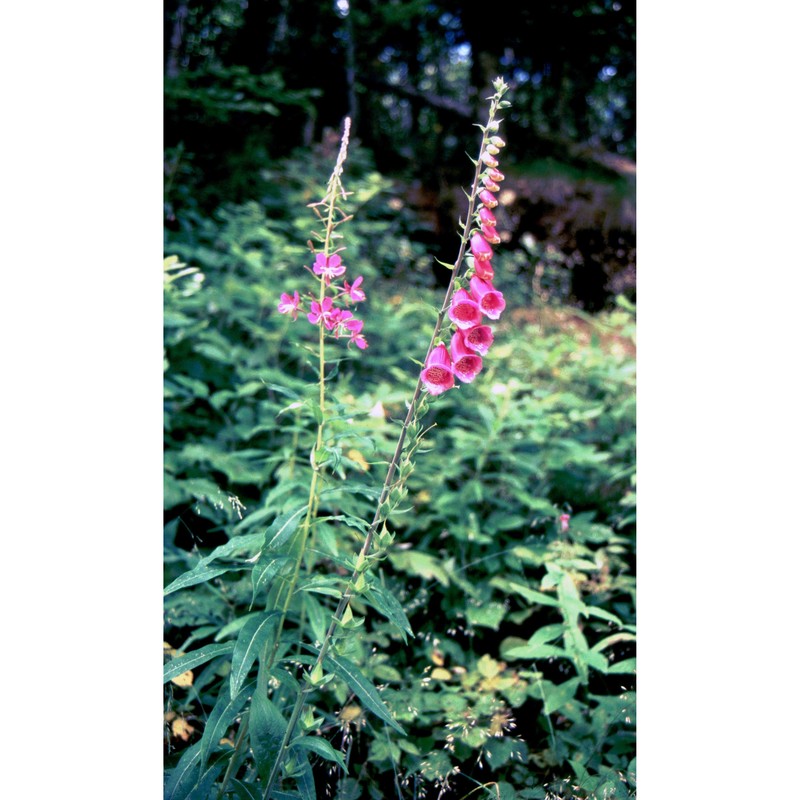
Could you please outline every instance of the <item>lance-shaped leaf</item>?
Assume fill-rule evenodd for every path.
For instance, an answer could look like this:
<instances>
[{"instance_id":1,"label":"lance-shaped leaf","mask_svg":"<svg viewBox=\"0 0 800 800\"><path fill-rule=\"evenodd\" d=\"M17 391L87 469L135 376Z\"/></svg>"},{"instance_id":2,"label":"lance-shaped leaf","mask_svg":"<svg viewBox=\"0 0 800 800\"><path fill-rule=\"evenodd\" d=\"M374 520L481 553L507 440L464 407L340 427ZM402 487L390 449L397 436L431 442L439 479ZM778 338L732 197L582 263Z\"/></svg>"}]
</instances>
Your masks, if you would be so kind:
<instances>
[{"instance_id":1,"label":"lance-shaped leaf","mask_svg":"<svg viewBox=\"0 0 800 800\"><path fill-rule=\"evenodd\" d=\"M396 721L383 701L374 685L367 679L354 663L339 655L328 654L325 659L325 667L345 682L362 702L365 707L400 733L405 735L405 731Z\"/></svg>"},{"instance_id":2,"label":"lance-shaped leaf","mask_svg":"<svg viewBox=\"0 0 800 800\"><path fill-rule=\"evenodd\" d=\"M246 679L248 672L266 643L280 614L277 610L258 614L247 621L240 631L233 651L230 678L230 695L233 699L239 692Z\"/></svg>"},{"instance_id":3,"label":"lance-shaped leaf","mask_svg":"<svg viewBox=\"0 0 800 800\"><path fill-rule=\"evenodd\" d=\"M365 599L378 611L397 627L406 642L406 634L413 636L413 631L407 616L401 604L392 593L379 584L373 583L364 592Z\"/></svg>"},{"instance_id":4,"label":"lance-shaped leaf","mask_svg":"<svg viewBox=\"0 0 800 800\"><path fill-rule=\"evenodd\" d=\"M209 716L200 743L201 769L205 768L209 758L219 745L221 739L225 737L228 729L244 706L248 696L248 691L243 689L237 696L231 699L228 692L221 691L217 702ZM247 688L252 688L253 684L249 684Z\"/></svg>"},{"instance_id":5,"label":"lance-shaped leaf","mask_svg":"<svg viewBox=\"0 0 800 800\"><path fill-rule=\"evenodd\" d=\"M267 781L273 765L277 759L288 724L277 707L266 695L263 691L257 691L252 698L249 721L250 740L258 772L263 781Z\"/></svg>"},{"instance_id":6,"label":"lance-shaped leaf","mask_svg":"<svg viewBox=\"0 0 800 800\"><path fill-rule=\"evenodd\" d=\"M302 748L313 752L328 760L333 761L346 772L347 768L344 759L343 754L332 746L328 740L321 736L302 736L295 740L295 744L298 748Z\"/></svg>"},{"instance_id":7,"label":"lance-shaped leaf","mask_svg":"<svg viewBox=\"0 0 800 800\"><path fill-rule=\"evenodd\" d=\"M165 789L164 796L165 800L184 800L196 784L200 771L200 743L198 742L185 750L177 765L170 773Z\"/></svg>"},{"instance_id":8,"label":"lance-shaped leaf","mask_svg":"<svg viewBox=\"0 0 800 800\"><path fill-rule=\"evenodd\" d=\"M164 673L163 682L166 683L181 674L218 656L225 655L233 651L234 644L231 642L219 644L211 644L173 659L164 665Z\"/></svg>"},{"instance_id":9,"label":"lance-shaped leaf","mask_svg":"<svg viewBox=\"0 0 800 800\"><path fill-rule=\"evenodd\" d=\"M291 512L288 512L276 518L276 519L263 535L263 546L265 551L274 551L281 547L281 545L289 539L295 531L302 517L302 515L307 509L307 505L304 505Z\"/></svg>"}]
</instances>

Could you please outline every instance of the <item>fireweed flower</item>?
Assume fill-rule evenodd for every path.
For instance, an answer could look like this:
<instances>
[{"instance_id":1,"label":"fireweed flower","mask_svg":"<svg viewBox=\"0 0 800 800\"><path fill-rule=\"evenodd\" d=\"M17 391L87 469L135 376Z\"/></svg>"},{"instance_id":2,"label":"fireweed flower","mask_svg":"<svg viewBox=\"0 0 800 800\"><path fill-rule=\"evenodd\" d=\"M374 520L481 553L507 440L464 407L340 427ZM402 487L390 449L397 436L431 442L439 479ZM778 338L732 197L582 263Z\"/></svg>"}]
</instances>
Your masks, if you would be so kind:
<instances>
[{"instance_id":1,"label":"fireweed flower","mask_svg":"<svg viewBox=\"0 0 800 800\"><path fill-rule=\"evenodd\" d=\"M322 304L316 301L311 301L310 311L307 315L309 322L316 325L322 320L326 327L330 329L329 322L331 316L333 301L329 296L323 299Z\"/></svg>"},{"instance_id":2,"label":"fireweed flower","mask_svg":"<svg viewBox=\"0 0 800 800\"><path fill-rule=\"evenodd\" d=\"M365 293L359 288L363 280L363 276L359 276L355 280L352 286L346 281L344 281L344 294L351 302L356 303L366 299Z\"/></svg>"},{"instance_id":3,"label":"fireweed flower","mask_svg":"<svg viewBox=\"0 0 800 800\"><path fill-rule=\"evenodd\" d=\"M472 382L482 368L482 358L465 345L464 334L463 330L456 330L451 341L452 363L452 367L456 377L463 382L467 383Z\"/></svg>"},{"instance_id":4,"label":"fireweed flower","mask_svg":"<svg viewBox=\"0 0 800 800\"><path fill-rule=\"evenodd\" d=\"M346 269L341 263L341 258L337 253L327 257L324 253L318 253L313 266L313 272L318 275L324 278L327 285L329 285L332 278L341 276L345 273Z\"/></svg>"},{"instance_id":5,"label":"fireweed flower","mask_svg":"<svg viewBox=\"0 0 800 800\"><path fill-rule=\"evenodd\" d=\"M431 351L421 375L422 381L429 394L436 395L453 388L454 384L454 374L450 354L444 344L440 344Z\"/></svg>"},{"instance_id":6,"label":"fireweed flower","mask_svg":"<svg viewBox=\"0 0 800 800\"><path fill-rule=\"evenodd\" d=\"M481 312L479 306L466 290L460 289L454 293L448 315L452 322L454 322L458 328L464 329L472 327L481 322Z\"/></svg>"},{"instance_id":7,"label":"fireweed flower","mask_svg":"<svg viewBox=\"0 0 800 800\"><path fill-rule=\"evenodd\" d=\"M286 293L281 294L277 310L282 314L291 314L293 320L296 320L298 315L298 311L301 300L299 293L295 291L292 297Z\"/></svg>"},{"instance_id":8,"label":"fireweed flower","mask_svg":"<svg viewBox=\"0 0 800 800\"><path fill-rule=\"evenodd\" d=\"M491 282L482 279L475 275L470 281L470 292L472 296L477 303L480 311L492 320L498 320L505 307L505 301L501 292L495 290Z\"/></svg>"}]
</instances>

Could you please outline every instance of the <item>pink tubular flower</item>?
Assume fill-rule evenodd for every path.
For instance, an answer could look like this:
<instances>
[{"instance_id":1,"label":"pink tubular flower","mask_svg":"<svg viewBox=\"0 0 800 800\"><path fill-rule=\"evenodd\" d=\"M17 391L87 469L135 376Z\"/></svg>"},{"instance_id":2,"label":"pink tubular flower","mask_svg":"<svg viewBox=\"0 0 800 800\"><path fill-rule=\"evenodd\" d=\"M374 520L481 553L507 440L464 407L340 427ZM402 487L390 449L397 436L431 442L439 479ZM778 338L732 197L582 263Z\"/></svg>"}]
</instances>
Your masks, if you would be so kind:
<instances>
[{"instance_id":1,"label":"pink tubular flower","mask_svg":"<svg viewBox=\"0 0 800 800\"><path fill-rule=\"evenodd\" d=\"M317 253L313 268L313 272L325 279L326 284L330 284L331 278L340 276L344 274L346 269L341 263L341 258L337 253L327 257L324 253Z\"/></svg>"},{"instance_id":2,"label":"pink tubular flower","mask_svg":"<svg viewBox=\"0 0 800 800\"><path fill-rule=\"evenodd\" d=\"M348 297L351 302L356 303L365 300L366 296L363 290L359 288L363 280L363 276L359 276L355 280L352 286L346 281L344 283L344 294Z\"/></svg>"},{"instance_id":3,"label":"pink tubular flower","mask_svg":"<svg viewBox=\"0 0 800 800\"><path fill-rule=\"evenodd\" d=\"M501 292L495 290L491 282L484 280L475 275L470 281L470 292L477 303L481 312L493 320L498 320L505 307L505 301Z\"/></svg>"},{"instance_id":4,"label":"pink tubular flower","mask_svg":"<svg viewBox=\"0 0 800 800\"><path fill-rule=\"evenodd\" d=\"M472 327L480 323L481 319L481 312L479 306L466 290L460 289L454 293L448 313L449 318L455 323L458 328L465 329Z\"/></svg>"},{"instance_id":5,"label":"pink tubular flower","mask_svg":"<svg viewBox=\"0 0 800 800\"><path fill-rule=\"evenodd\" d=\"M486 171L487 177L492 181L496 183L500 183L505 179L505 175L497 169L491 168Z\"/></svg>"},{"instance_id":6,"label":"pink tubular flower","mask_svg":"<svg viewBox=\"0 0 800 800\"><path fill-rule=\"evenodd\" d=\"M300 302L300 297L297 291L295 291L292 297L286 293L282 293L280 297L280 301L277 308L278 312L282 314L291 314L293 321L297 319Z\"/></svg>"},{"instance_id":7,"label":"pink tubular flower","mask_svg":"<svg viewBox=\"0 0 800 800\"><path fill-rule=\"evenodd\" d=\"M484 224L481 227L481 232L484 238L490 243L495 245L500 243L501 241L500 237L497 233L496 229L492 226Z\"/></svg>"},{"instance_id":8,"label":"pink tubular flower","mask_svg":"<svg viewBox=\"0 0 800 800\"><path fill-rule=\"evenodd\" d=\"M494 340L493 333L490 327L486 325L479 325L462 331L464 345L469 349L480 354L482 356L486 355Z\"/></svg>"},{"instance_id":9,"label":"pink tubular flower","mask_svg":"<svg viewBox=\"0 0 800 800\"><path fill-rule=\"evenodd\" d=\"M333 303L331 298L327 297L323 299L321 306L317 301L311 301L311 310L307 316L310 323L317 324L322 321L329 330L331 328L330 321Z\"/></svg>"},{"instance_id":10,"label":"pink tubular flower","mask_svg":"<svg viewBox=\"0 0 800 800\"><path fill-rule=\"evenodd\" d=\"M500 191L500 185L488 178L484 178L483 184L484 188L490 192L496 192Z\"/></svg>"},{"instance_id":11,"label":"pink tubular flower","mask_svg":"<svg viewBox=\"0 0 800 800\"><path fill-rule=\"evenodd\" d=\"M456 377L465 383L469 383L473 381L482 368L482 361L481 356L476 354L473 350L468 349L465 344L463 331L457 330L453 335L451 342L452 362L452 366Z\"/></svg>"},{"instance_id":12,"label":"pink tubular flower","mask_svg":"<svg viewBox=\"0 0 800 800\"><path fill-rule=\"evenodd\" d=\"M474 264L475 274L480 278L487 281L491 281L494 280L494 270L491 261L475 261Z\"/></svg>"},{"instance_id":13,"label":"pink tubular flower","mask_svg":"<svg viewBox=\"0 0 800 800\"><path fill-rule=\"evenodd\" d=\"M470 240L470 248L476 262L491 260L493 253L492 249L488 242L480 235L482 234L474 233Z\"/></svg>"},{"instance_id":14,"label":"pink tubular flower","mask_svg":"<svg viewBox=\"0 0 800 800\"><path fill-rule=\"evenodd\" d=\"M481 224L489 225L493 227L496 226L496 218L490 209L484 206L480 208L478 213Z\"/></svg>"},{"instance_id":15,"label":"pink tubular flower","mask_svg":"<svg viewBox=\"0 0 800 800\"><path fill-rule=\"evenodd\" d=\"M486 189L485 189L480 192L478 196L480 201L487 207L491 209L497 207L498 201L492 193ZM495 190L496 192L499 188Z\"/></svg>"},{"instance_id":16,"label":"pink tubular flower","mask_svg":"<svg viewBox=\"0 0 800 800\"><path fill-rule=\"evenodd\" d=\"M498 160L491 154L485 150L481 156L481 160L490 168L496 168L499 164Z\"/></svg>"},{"instance_id":17,"label":"pink tubular flower","mask_svg":"<svg viewBox=\"0 0 800 800\"><path fill-rule=\"evenodd\" d=\"M433 395L438 395L454 387L454 375L450 355L444 344L440 344L431 351L421 375L422 382L429 393Z\"/></svg>"}]
</instances>

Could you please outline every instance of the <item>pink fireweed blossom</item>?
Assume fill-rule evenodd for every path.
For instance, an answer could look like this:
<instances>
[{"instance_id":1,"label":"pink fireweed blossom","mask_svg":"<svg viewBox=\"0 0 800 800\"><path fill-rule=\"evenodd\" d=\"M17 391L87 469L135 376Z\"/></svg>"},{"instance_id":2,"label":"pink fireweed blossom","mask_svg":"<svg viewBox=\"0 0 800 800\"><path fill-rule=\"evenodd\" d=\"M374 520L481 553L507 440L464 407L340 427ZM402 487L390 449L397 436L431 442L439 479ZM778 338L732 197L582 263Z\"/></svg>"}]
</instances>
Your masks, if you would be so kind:
<instances>
[{"instance_id":1,"label":"pink fireweed blossom","mask_svg":"<svg viewBox=\"0 0 800 800\"><path fill-rule=\"evenodd\" d=\"M481 322L481 312L479 306L466 290L460 289L454 293L448 313L449 318L455 323L458 328L464 329L472 327Z\"/></svg>"},{"instance_id":2,"label":"pink fireweed blossom","mask_svg":"<svg viewBox=\"0 0 800 800\"><path fill-rule=\"evenodd\" d=\"M475 275L470 281L470 291L472 296L477 303L481 312L493 320L498 320L505 307L505 301L501 292L495 290L491 282L484 280Z\"/></svg>"},{"instance_id":3,"label":"pink fireweed blossom","mask_svg":"<svg viewBox=\"0 0 800 800\"><path fill-rule=\"evenodd\" d=\"M466 347L476 352L482 356L486 355L494 340L493 333L490 327L486 325L478 325L472 328L460 331L463 335L463 342Z\"/></svg>"},{"instance_id":4,"label":"pink fireweed blossom","mask_svg":"<svg viewBox=\"0 0 800 800\"><path fill-rule=\"evenodd\" d=\"M348 345L348 347L352 344L356 344L357 347L362 350L366 349L368 346L367 340L361 335L361 331L363 328L363 321L353 318L345 322L344 325L348 330L350 334Z\"/></svg>"},{"instance_id":5,"label":"pink fireweed blossom","mask_svg":"<svg viewBox=\"0 0 800 800\"><path fill-rule=\"evenodd\" d=\"M317 301L311 301L311 310L307 315L309 322L316 325L321 320L329 330L331 328L330 321L333 305L333 301L329 296L323 299L321 306Z\"/></svg>"},{"instance_id":6,"label":"pink fireweed blossom","mask_svg":"<svg viewBox=\"0 0 800 800\"><path fill-rule=\"evenodd\" d=\"M487 207L491 209L497 207L498 201L492 193L486 189L485 189L480 192L478 196L480 201ZM498 189L494 191L498 191Z\"/></svg>"},{"instance_id":7,"label":"pink fireweed blossom","mask_svg":"<svg viewBox=\"0 0 800 800\"><path fill-rule=\"evenodd\" d=\"M333 331L336 338L339 338L339 335L349 330L348 323L353 321L353 314L347 310L338 308L334 308L330 313L324 323L327 329Z\"/></svg>"},{"instance_id":8,"label":"pink fireweed blossom","mask_svg":"<svg viewBox=\"0 0 800 800\"><path fill-rule=\"evenodd\" d=\"M491 260L493 253L492 249L488 242L479 234L475 232L470 240L470 245L471 251L476 261L487 261Z\"/></svg>"},{"instance_id":9,"label":"pink fireweed blossom","mask_svg":"<svg viewBox=\"0 0 800 800\"><path fill-rule=\"evenodd\" d=\"M277 308L278 312L282 314L291 314L293 320L297 320L299 306L301 301L300 296L296 290L292 296L286 293L282 293L280 297L280 301Z\"/></svg>"},{"instance_id":10,"label":"pink fireweed blossom","mask_svg":"<svg viewBox=\"0 0 800 800\"><path fill-rule=\"evenodd\" d=\"M450 355L444 344L440 344L431 351L421 375L421 379L427 391L432 395L438 395L454 387L454 374Z\"/></svg>"},{"instance_id":11,"label":"pink fireweed blossom","mask_svg":"<svg viewBox=\"0 0 800 800\"><path fill-rule=\"evenodd\" d=\"M330 284L331 278L338 277L344 274L346 269L341 263L341 258L337 253L327 257L324 253L317 253L313 268L313 272L323 278L328 286Z\"/></svg>"},{"instance_id":12,"label":"pink fireweed blossom","mask_svg":"<svg viewBox=\"0 0 800 800\"><path fill-rule=\"evenodd\" d=\"M465 346L464 332L460 330L456 330L451 341L452 367L456 377L465 383L469 383L473 381L482 368L482 361L481 356Z\"/></svg>"},{"instance_id":13,"label":"pink fireweed blossom","mask_svg":"<svg viewBox=\"0 0 800 800\"><path fill-rule=\"evenodd\" d=\"M365 300L366 296L363 290L359 288L363 280L363 276L358 276L351 286L346 280L344 283L344 294L351 302L356 303Z\"/></svg>"}]
</instances>

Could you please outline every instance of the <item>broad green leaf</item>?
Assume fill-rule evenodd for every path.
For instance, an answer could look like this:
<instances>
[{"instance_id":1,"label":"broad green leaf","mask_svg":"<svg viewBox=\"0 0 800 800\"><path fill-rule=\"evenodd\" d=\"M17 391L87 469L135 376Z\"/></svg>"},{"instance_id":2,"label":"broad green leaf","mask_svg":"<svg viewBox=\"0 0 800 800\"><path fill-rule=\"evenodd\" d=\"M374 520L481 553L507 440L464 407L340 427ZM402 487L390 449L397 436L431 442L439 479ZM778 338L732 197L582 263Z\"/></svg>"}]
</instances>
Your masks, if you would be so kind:
<instances>
[{"instance_id":1,"label":"broad green leaf","mask_svg":"<svg viewBox=\"0 0 800 800\"><path fill-rule=\"evenodd\" d=\"M243 708L247 700L248 692L243 689L237 696L232 699L227 691L221 691L216 704L209 715L200 743L201 766L204 768L213 752L219 747L220 740L225 737L229 728ZM253 688L251 683L248 688Z\"/></svg>"},{"instance_id":2,"label":"broad green leaf","mask_svg":"<svg viewBox=\"0 0 800 800\"><path fill-rule=\"evenodd\" d=\"M503 604L498 602L490 602L480 606L468 605L466 611L466 616L469 623L475 626L487 627L496 631L504 617L507 610Z\"/></svg>"},{"instance_id":3,"label":"broad green leaf","mask_svg":"<svg viewBox=\"0 0 800 800\"><path fill-rule=\"evenodd\" d=\"M444 586L448 586L450 582L450 577L442 567L440 560L427 553L416 550L391 552L389 557L395 567L402 571L416 575L425 579L435 579Z\"/></svg>"},{"instance_id":4,"label":"broad green leaf","mask_svg":"<svg viewBox=\"0 0 800 800\"><path fill-rule=\"evenodd\" d=\"M580 681L577 676L561 684L554 685L547 681L539 681L538 686L544 698L544 712L547 714L552 714L574 698L576 692Z\"/></svg>"},{"instance_id":5,"label":"broad green leaf","mask_svg":"<svg viewBox=\"0 0 800 800\"><path fill-rule=\"evenodd\" d=\"M343 755L340 751L334 749L328 740L321 736L302 736L294 741L295 746L314 752L327 760L333 761L346 772L347 770Z\"/></svg>"},{"instance_id":6,"label":"broad green leaf","mask_svg":"<svg viewBox=\"0 0 800 800\"><path fill-rule=\"evenodd\" d=\"M388 708L383 701L374 685L367 679L354 663L342 656L333 655L329 653L325 660L325 666L333 673L347 684L367 708L401 734L405 735L403 728L396 722Z\"/></svg>"},{"instance_id":7,"label":"broad green leaf","mask_svg":"<svg viewBox=\"0 0 800 800\"><path fill-rule=\"evenodd\" d=\"M233 651L233 643L224 643L222 644L212 644L173 659L168 662L164 665L164 673L163 682L166 683L181 674L218 656L225 655Z\"/></svg>"},{"instance_id":8,"label":"broad green leaf","mask_svg":"<svg viewBox=\"0 0 800 800\"><path fill-rule=\"evenodd\" d=\"M267 781L271 770L278 756L288 724L275 704L261 691L256 691L252 700L249 721L250 739L256 763L257 770L263 781Z\"/></svg>"},{"instance_id":9,"label":"broad green leaf","mask_svg":"<svg viewBox=\"0 0 800 800\"><path fill-rule=\"evenodd\" d=\"M240 631L235 644L232 657L230 679L230 692L231 698L236 696L244 683L251 667L260 653L280 615L279 611L263 612L248 620Z\"/></svg>"}]
</instances>

